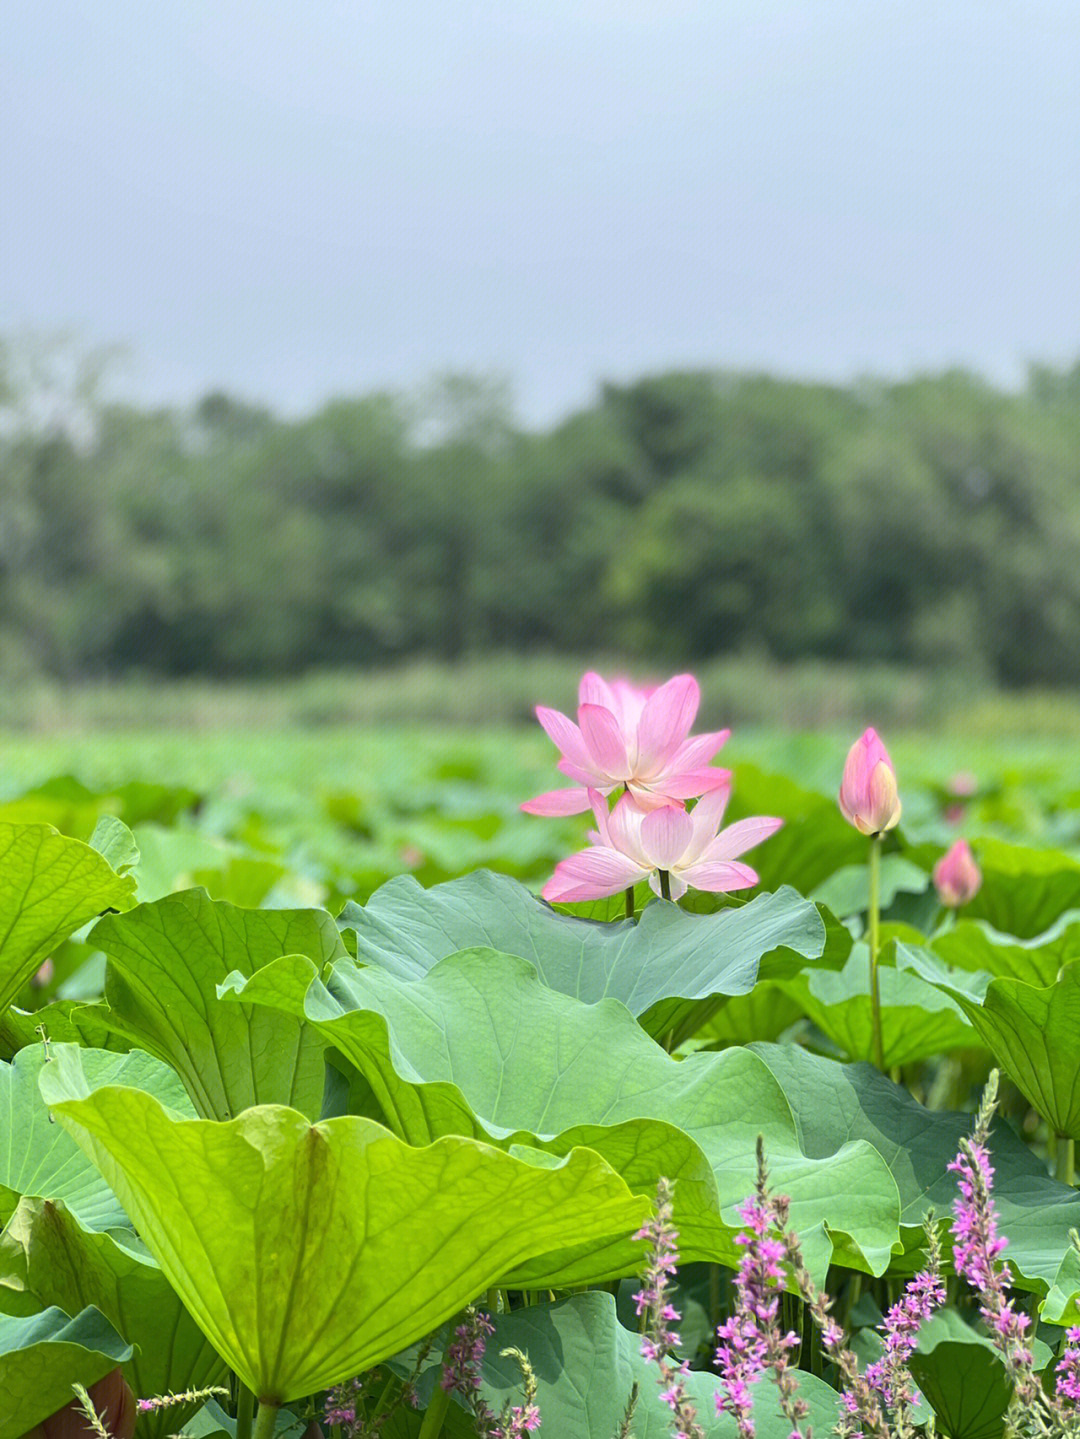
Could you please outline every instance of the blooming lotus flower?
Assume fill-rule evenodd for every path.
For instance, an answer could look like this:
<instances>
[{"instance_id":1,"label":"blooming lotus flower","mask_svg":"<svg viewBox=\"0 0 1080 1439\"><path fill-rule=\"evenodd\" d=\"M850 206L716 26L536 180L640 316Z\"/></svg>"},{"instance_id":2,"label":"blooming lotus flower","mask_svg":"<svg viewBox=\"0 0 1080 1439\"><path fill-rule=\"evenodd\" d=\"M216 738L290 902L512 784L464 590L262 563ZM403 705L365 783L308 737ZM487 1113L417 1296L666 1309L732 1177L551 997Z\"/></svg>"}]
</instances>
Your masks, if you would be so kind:
<instances>
[{"instance_id":1,"label":"blooming lotus flower","mask_svg":"<svg viewBox=\"0 0 1080 1439\"><path fill-rule=\"evenodd\" d=\"M577 724L561 713L541 706L535 711L542 726L561 751L558 770L577 782L576 787L543 793L520 806L526 812L544 815L569 815L588 810L590 788L604 796L625 785L643 810L667 806L728 785L731 773L708 764L729 736L729 729L688 738L700 703L700 687L691 675L679 675L655 689L640 689L620 679L610 684L591 671L580 680Z\"/></svg>"},{"instance_id":2,"label":"blooming lotus flower","mask_svg":"<svg viewBox=\"0 0 1080 1439\"><path fill-rule=\"evenodd\" d=\"M677 899L690 887L722 893L755 885L759 877L749 866L736 862L736 857L763 841L781 827L783 820L769 817L745 818L717 832L731 791L729 782L703 796L690 812L676 804L643 811L632 794L624 794L609 813L602 794L592 789L589 795L598 827L589 834L592 846L560 862L542 892L547 901L578 901L608 897L646 878L655 892L660 894L659 871L668 873L671 899Z\"/></svg>"},{"instance_id":3,"label":"blooming lotus flower","mask_svg":"<svg viewBox=\"0 0 1080 1439\"><path fill-rule=\"evenodd\" d=\"M884 745L873 728L868 728L851 748L846 760L839 796L839 806L845 818L864 834L873 835L891 829L899 822L901 811L894 768Z\"/></svg>"},{"instance_id":4,"label":"blooming lotus flower","mask_svg":"<svg viewBox=\"0 0 1080 1439\"><path fill-rule=\"evenodd\" d=\"M942 904L954 908L966 904L976 895L982 884L982 874L966 840L957 840L933 868L932 877Z\"/></svg>"}]
</instances>

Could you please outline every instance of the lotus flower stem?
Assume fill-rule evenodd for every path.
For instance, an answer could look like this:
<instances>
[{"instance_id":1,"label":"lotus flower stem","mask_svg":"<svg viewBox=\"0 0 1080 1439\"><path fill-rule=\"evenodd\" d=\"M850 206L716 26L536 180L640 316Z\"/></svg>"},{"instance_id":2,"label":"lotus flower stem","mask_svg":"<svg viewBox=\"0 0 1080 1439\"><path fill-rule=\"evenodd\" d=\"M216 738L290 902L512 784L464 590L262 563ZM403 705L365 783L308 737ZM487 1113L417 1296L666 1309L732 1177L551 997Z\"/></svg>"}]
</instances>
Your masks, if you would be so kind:
<instances>
[{"instance_id":1,"label":"lotus flower stem","mask_svg":"<svg viewBox=\"0 0 1080 1439\"><path fill-rule=\"evenodd\" d=\"M660 888L661 898L671 901L670 878L669 871L661 868L658 873Z\"/></svg>"},{"instance_id":2,"label":"lotus flower stem","mask_svg":"<svg viewBox=\"0 0 1080 1439\"><path fill-rule=\"evenodd\" d=\"M1072 1137L1064 1135L1058 1135L1056 1141L1056 1152L1055 1177L1061 1182L1072 1187L1075 1181L1075 1143Z\"/></svg>"},{"instance_id":3,"label":"lotus flower stem","mask_svg":"<svg viewBox=\"0 0 1080 1439\"><path fill-rule=\"evenodd\" d=\"M435 1387L420 1429L418 1439L437 1439L442 1432L444 1420L451 1402L450 1393L441 1383Z\"/></svg>"},{"instance_id":4,"label":"lotus flower stem","mask_svg":"<svg viewBox=\"0 0 1080 1439\"><path fill-rule=\"evenodd\" d=\"M625 915L627 919L633 920L635 913L635 900L634 885L632 884L625 889Z\"/></svg>"},{"instance_id":5,"label":"lotus flower stem","mask_svg":"<svg viewBox=\"0 0 1080 1439\"><path fill-rule=\"evenodd\" d=\"M881 1071L885 1070L882 1030L880 992L878 966L880 896L880 862L881 834L874 834L870 841L868 926L869 966L873 1053L875 1066Z\"/></svg>"},{"instance_id":6,"label":"lotus flower stem","mask_svg":"<svg viewBox=\"0 0 1080 1439\"><path fill-rule=\"evenodd\" d=\"M254 1393L245 1385L239 1382L238 1391L236 1422L236 1439L251 1439L254 1413Z\"/></svg>"},{"instance_id":7,"label":"lotus flower stem","mask_svg":"<svg viewBox=\"0 0 1080 1439\"><path fill-rule=\"evenodd\" d=\"M280 1405L272 1401L260 1400L258 1412L253 1433L253 1439L272 1439L276 1425L276 1420Z\"/></svg>"}]
</instances>

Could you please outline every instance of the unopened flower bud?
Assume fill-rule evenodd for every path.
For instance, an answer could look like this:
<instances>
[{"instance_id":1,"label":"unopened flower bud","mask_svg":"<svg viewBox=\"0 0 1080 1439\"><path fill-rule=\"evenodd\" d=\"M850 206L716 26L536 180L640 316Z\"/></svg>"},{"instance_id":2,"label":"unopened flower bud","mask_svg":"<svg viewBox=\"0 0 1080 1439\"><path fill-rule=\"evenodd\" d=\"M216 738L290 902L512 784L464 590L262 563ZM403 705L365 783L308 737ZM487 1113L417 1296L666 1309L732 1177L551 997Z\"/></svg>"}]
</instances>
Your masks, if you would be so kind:
<instances>
[{"instance_id":1,"label":"unopened flower bud","mask_svg":"<svg viewBox=\"0 0 1080 1439\"><path fill-rule=\"evenodd\" d=\"M956 841L933 868L933 880L942 904L952 908L966 904L976 895L982 884L982 875L967 842L962 839Z\"/></svg>"},{"instance_id":2,"label":"unopened flower bud","mask_svg":"<svg viewBox=\"0 0 1080 1439\"><path fill-rule=\"evenodd\" d=\"M845 818L865 835L877 834L895 827L900 818L901 809L894 768L884 745L873 728L868 728L850 749L845 765L839 796L839 806Z\"/></svg>"}]
</instances>

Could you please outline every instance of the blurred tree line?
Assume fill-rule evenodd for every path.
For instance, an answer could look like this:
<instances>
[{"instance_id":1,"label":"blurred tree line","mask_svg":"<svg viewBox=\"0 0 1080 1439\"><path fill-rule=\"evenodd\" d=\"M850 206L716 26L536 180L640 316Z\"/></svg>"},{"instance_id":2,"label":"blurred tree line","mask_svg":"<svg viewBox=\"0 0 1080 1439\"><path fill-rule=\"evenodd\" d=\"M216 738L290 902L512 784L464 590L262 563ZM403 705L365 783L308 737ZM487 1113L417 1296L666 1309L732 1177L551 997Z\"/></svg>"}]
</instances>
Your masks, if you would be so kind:
<instances>
[{"instance_id":1,"label":"blurred tree line","mask_svg":"<svg viewBox=\"0 0 1080 1439\"><path fill-rule=\"evenodd\" d=\"M67 678L132 671L236 677L497 650L623 653L674 665L733 652L945 666L1010 685L1080 681L1080 363L1069 371L1034 367L1022 392L1006 392L965 371L841 387L736 373L674 372L602 388L594 403L541 433L516 424L505 388L490 381L448 377L418 395L373 394L335 400L310 417L291 420L217 392L190 410L150 409L103 401L95 357L0 342L0 670L8 679L39 672Z\"/></svg>"}]
</instances>

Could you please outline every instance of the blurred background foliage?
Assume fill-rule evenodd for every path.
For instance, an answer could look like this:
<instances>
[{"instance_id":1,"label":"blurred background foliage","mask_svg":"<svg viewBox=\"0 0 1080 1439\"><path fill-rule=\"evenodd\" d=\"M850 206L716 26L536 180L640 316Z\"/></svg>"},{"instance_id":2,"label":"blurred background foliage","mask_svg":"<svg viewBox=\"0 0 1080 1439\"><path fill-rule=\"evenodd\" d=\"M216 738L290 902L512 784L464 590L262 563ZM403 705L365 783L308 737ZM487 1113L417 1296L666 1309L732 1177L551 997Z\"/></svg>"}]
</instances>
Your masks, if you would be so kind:
<instances>
[{"instance_id":1,"label":"blurred background foliage","mask_svg":"<svg viewBox=\"0 0 1080 1439\"><path fill-rule=\"evenodd\" d=\"M189 409L141 409L105 399L108 356L26 339L0 343L0 675L9 694L34 683L74 684L134 676L187 681L265 681L308 673L489 659L614 654L643 666L736 664L743 687L777 664L811 665L831 688L845 665L913 671L969 690L1080 685L1080 369L1031 368L1024 389L1008 393L965 371L842 386L725 372L672 372L601 387L594 402L543 432L519 425L505 384L483 377L445 376L418 393L341 397L306 418L285 417L219 392Z\"/></svg>"}]
</instances>

